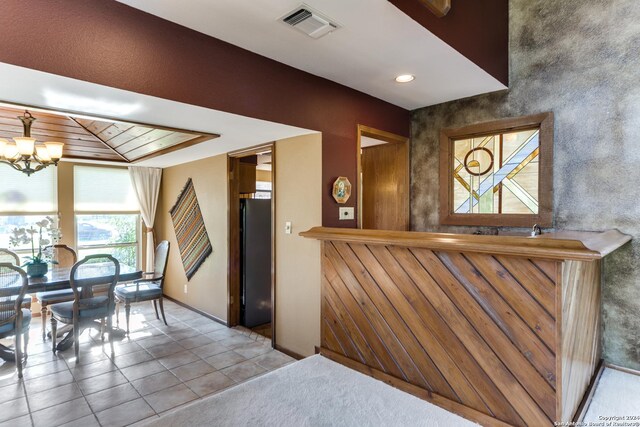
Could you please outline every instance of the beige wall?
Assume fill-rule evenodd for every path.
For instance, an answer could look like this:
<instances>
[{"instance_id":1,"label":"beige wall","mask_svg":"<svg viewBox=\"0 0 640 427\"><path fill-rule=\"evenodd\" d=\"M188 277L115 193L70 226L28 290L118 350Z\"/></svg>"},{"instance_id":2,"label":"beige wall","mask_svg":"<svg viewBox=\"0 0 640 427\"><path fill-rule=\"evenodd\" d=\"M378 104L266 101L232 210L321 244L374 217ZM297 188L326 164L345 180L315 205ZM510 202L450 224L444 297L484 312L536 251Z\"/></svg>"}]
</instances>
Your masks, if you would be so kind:
<instances>
[{"instance_id":1,"label":"beige wall","mask_svg":"<svg viewBox=\"0 0 640 427\"><path fill-rule=\"evenodd\" d=\"M162 180L161 195L155 223L159 238L169 240L171 246L164 291L166 295L224 321L227 319L227 273L228 251L228 230L227 223L228 209L227 156L221 155L164 169ZM171 218L169 212L188 178L192 178L196 193L213 251L190 281L187 280L182 263ZM184 293L185 284L188 292Z\"/></svg>"},{"instance_id":2,"label":"beige wall","mask_svg":"<svg viewBox=\"0 0 640 427\"><path fill-rule=\"evenodd\" d=\"M226 154L164 169L163 174L161 195L156 222L159 237L170 241L172 246L165 285L165 293L175 299L225 321L227 316L228 244L228 200L227 159ZM320 343L320 242L302 238L297 233L321 224L321 134L317 134L276 141L276 234L276 327L277 345L305 356L314 354L314 347ZM189 176L193 181L207 230L214 252L204 263L200 269L188 283L183 269L172 223L168 213ZM289 235L284 233L285 221L292 221L293 233ZM187 283L188 293L184 295L183 288Z\"/></svg>"},{"instance_id":3,"label":"beige wall","mask_svg":"<svg viewBox=\"0 0 640 427\"><path fill-rule=\"evenodd\" d=\"M75 249L74 201L74 186L73 168L76 163L68 162L60 162L57 167L58 193L58 204L59 226L62 231L62 235L61 244L65 244Z\"/></svg>"},{"instance_id":4,"label":"beige wall","mask_svg":"<svg viewBox=\"0 0 640 427\"><path fill-rule=\"evenodd\" d=\"M321 133L277 141L275 150L276 166L275 174L276 202L276 326L277 344L286 349L305 356L314 354L314 347L320 345L320 291L321 275L320 266L321 260L320 241L302 238L297 234L322 223L321 195L322 194ZM289 220L292 224L292 234L285 234L285 224Z\"/></svg>"}]
</instances>

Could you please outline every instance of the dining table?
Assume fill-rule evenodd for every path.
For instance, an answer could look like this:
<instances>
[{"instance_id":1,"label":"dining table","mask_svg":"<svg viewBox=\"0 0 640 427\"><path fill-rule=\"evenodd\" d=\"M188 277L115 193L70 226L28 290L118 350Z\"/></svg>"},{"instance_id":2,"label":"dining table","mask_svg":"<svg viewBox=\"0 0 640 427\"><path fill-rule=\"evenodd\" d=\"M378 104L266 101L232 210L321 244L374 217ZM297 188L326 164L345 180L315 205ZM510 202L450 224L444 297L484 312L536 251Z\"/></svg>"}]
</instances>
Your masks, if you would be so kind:
<instances>
[{"instance_id":1,"label":"dining table","mask_svg":"<svg viewBox=\"0 0 640 427\"><path fill-rule=\"evenodd\" d=\"M34 294L37 292L43 292L67 289L70 289L70 275L71 267L60 267L54 265L52 269L44 276L40 277L29 277L27 293ZM84 264L82 269L76 272L76 280L90 281L98 284L107 282L114 273L112 263L96 263L94 264ZM123 283L133 281L141 278L143 274L141 270L121 263L119 275L117 279L118 283ZM57 343L56 350L61 351L65 350L73 345L73 333L72 329L67 331L65 337ZM6 361L15 361L15 355L14 350L1 344L0 344L0 357ZM115 328L108 333L115 334L121 333L123 336L126 332ZM100 327L99 321L95 326Z\"/></svg>"}]
</instances>

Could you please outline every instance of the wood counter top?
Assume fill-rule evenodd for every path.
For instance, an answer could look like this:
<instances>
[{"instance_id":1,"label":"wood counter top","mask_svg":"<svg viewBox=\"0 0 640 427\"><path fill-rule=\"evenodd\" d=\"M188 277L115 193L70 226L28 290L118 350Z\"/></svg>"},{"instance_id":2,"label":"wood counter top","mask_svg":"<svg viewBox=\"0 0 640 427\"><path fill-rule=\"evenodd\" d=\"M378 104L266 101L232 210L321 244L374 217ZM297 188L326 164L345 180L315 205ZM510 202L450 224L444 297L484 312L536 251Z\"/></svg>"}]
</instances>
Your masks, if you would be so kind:
<instances>
[{"instance_id":1,"label":"wood counter top","mask_svg":"<svg viewBox=\"0 0 640 427\"><path fill-rule=\"evenodd\" d=\"M611 230L600 232L562 231L531 237L437 233L394 231L315 227L299 234L303 237L324 240L370 244L425 248L444 251L471 252L565 260L582 260L587 261L601 259L631 240L631 236L623 234L617 230Z\"/></svg>"}]
</instances>

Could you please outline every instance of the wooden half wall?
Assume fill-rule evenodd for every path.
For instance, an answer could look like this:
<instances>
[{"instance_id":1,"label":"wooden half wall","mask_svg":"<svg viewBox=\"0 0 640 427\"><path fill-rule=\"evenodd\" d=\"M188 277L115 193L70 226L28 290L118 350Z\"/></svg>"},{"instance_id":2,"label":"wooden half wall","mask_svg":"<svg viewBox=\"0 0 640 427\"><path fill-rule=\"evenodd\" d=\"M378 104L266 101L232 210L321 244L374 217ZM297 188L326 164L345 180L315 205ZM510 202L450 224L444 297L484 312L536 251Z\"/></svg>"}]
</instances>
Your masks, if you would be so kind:
<instances>
[{"instance_id":1,"label":"wooden half wall","mask_svg":"<svg viewBox=\"0 0 640 427\"><path fill-rule=\"evenodd\" d=\"M554 421L571 421L578 407L600 360L599 320L600 316L600 272L604 246L589 248L581 242L558 239L474 236L403 232L386 233L367 230L334 231L326 228L310 230L302 235L322 240L321 351L327 355L485 425L553 425ZM629 239L614 231L610 236L618 247ZM532 251L542 252L546 246L548 255L531 256ZM503 241L502 250L497 251L499 239ZM585 240L595 241L596 236L588 235Z\"/></svg>"}]
</instances>

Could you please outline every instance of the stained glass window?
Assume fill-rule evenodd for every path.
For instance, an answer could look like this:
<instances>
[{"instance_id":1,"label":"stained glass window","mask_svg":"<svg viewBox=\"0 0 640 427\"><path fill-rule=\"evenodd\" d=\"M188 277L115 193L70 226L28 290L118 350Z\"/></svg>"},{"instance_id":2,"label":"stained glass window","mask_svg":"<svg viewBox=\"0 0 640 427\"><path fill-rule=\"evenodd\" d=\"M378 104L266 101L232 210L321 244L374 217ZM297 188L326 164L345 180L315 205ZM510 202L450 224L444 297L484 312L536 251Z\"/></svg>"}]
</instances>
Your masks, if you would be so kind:
<instances>
[{"instance_id":1,"label":"stained glass window","mask_svg":"<svg viewBox=\"0 0 640 427\"><path fill-rule=\"evenodd\" d=\"M539 154L539 128L464 139L453 140L452 172L453 188L453 209L455 214L538 214L539 207L538 196Z\"/></svg>"},{"instance_id":2,"label":"stained glass window","mask_svg":"<svg viewBox=\"0 0 640 427\"><path fill-rule=\"evenodd\" d=\"M472 124L456 128L445 128L440 130L440 189L439 220L441 224L460 225L530 227L535 224L545 227L551 226L553 221L553 112L532 115Z\"/></svg>"}]
</instances>

